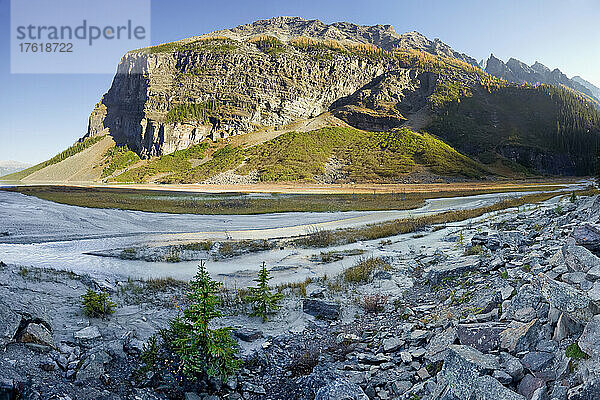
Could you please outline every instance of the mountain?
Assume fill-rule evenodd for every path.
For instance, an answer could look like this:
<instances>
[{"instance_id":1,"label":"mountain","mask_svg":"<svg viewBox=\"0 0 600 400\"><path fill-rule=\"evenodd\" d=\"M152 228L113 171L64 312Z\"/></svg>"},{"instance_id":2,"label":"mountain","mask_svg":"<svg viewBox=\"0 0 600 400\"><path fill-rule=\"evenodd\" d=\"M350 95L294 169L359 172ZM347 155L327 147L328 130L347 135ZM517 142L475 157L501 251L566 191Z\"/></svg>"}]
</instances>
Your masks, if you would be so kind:
<instances>
[{"instance_id":1,"label":"mountain","mask_svg":"<svg viewBox=\"0 0 600 400\"><path fill-rule=\"evenodd\" d=\"M0 160L0 176L6 175L9 174L20 171L29 167L31 165L22 162L9 160Z\"/></svg>"},{"instance_id":2,"label":"mountain","mask_svg":"<svg viewBox=\"0 0 600 400\"><path fill-rule=\"evenodd\" d=\"M420 33L415 31L402 34L397 34L391 25L361 26L346 22L339 22L328 25L318 20L308 20L298 17L289 17L283 16L255 22L229 29L214 32L210 35L227 37L236 40L247 40L262 34L268 34L284 42L300 37L305 37L320 40L331 40L343 43L358 43L374 45L388 51L399 49L409 49L423 51L435 55L452 57L477 66L477 61L465 54L454 51L451 47L436 38L432 41Z\"/></svg>"},{"instance_id":3,"label":"mountain","mask_svg":"<svg viewBox=\"0 0 600 400\"><path fill-rule=\"evenodd\" d=\"M534 84L540 83L558 86L564 86L570 88L588 96L600 103L600 91L595 92L589 87L576 79L570 79L558 69L551 70L547 67L537 61L530 66L516 59L511 58L505 63L491 54L488 60L482 63L481 66L486 72L498 78L504 79L510 82ZM585 82L590 86L589 82Z\"/></svg>"},{"instance_id":4,"label":"mountain","mask_svg":"<svg viewBox=\"0 0 600 400\"><path fill-rule=\"evenodd\" d=\"M580 84L537 63L529 67L515 59L505 63L492 56L482 70L472 58L454 50L437 39L432 41L417 32L399 34L389 25L361 26L343 22L331 24L294 17L278 17L126 53L120 62L111 86L91 114L87 134L79 142L47 162L18 173L19 180L87 178L120 182L245 183L260 181L356 182L396 182L468 179L497 175L518 176L535 174L586 175L593 173L600 144L600 113L595 109L585 88ZM521 84L541 78L551 84Z\"/></svg>"},{"instance_id":5,"label":"mountain","mask_svg":"<svg viewBox=\"0 0 600 400\"><path fill-rule=\"evenodd\" d=\"M588 89L592 94L592 95L598 99L600 99L600 88L585 80L579 76L576 76L571 79Z\"/></svg>"}]
</instances>

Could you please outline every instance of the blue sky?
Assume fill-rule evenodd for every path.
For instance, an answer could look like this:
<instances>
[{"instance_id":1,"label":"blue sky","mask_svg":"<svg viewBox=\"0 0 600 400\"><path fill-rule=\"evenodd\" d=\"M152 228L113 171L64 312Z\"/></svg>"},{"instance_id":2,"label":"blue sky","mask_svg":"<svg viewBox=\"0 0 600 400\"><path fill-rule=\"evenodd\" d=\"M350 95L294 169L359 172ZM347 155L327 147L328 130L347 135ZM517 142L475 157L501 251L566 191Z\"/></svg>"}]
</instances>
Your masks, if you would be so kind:
<instances>
[{"instance_id":1,"label":"blue sky","mask_svg":"<svg viewBox=\"0 0 600 400\"><path fill-rule=\"evenodd\" d=\"M464 52L478 59L487 58L491 53L504 60L515 57L529 64L539 61L551 68L557 67L569 76L580 75L600 87L600 0L506 0L502 1L466 0L352 0L254 1L246 0L224 1L174 0L152 0L151 40L153 44L162 43L279 15L291 15L319 19L325 22L348 21L364 25L392 24L399 33L416 30L433 39L437 37L459 51ZM10 159L34 163L46 159L67 147L86 132L88 114L110 86L113 75L91 74L84 75L28 74L10 74L9 42L10 0L0 0L0 156L0 160ZM118 62L118 56L114 61L115 69Z\"/></svg>"}]
</instances>

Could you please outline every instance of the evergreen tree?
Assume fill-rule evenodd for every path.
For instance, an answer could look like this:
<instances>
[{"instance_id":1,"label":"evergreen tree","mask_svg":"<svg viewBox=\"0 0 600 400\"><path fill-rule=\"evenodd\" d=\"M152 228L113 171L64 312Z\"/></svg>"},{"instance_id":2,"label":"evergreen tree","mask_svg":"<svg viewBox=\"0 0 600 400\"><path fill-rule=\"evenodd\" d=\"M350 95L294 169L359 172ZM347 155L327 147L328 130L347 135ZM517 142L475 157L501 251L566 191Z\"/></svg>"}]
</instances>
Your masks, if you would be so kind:
<instances>
[{"instance_id":1,"label":"evergreen tree","mask_svg":"<svg viewBox=\"0 0 600 400\"><path fill-rule=\"evenodd\" d=\"M210 329L209 325L212 320L222 315L218 308L220 301L217 295L220 285L211 279L203 260L195 277L190 283L191 291L189 295L190 304L184 311L182 317L177 317L171 324L169 335L173 349L181 358L184 373L193 378L203 374L218 377L225 380L235 372L239 366L240 362L235 356L237 350L235 341L231 336L231 328L227 327L216 329Z\"/></svg>"},{"instance_id":2,"label":"evergreen tree","mask_svg":"<svg viewBox=\"0 0 600 400\"><path fill-rule=\"evenodd\" d=\"M280 308L279 302L284 296L280 293L272 293L269 288L269 282L272 278L266 267L265 261L263 262L257 278L253 280L259 284L255 287L249 287L250 294L245 299L252 304L253 311L250 315L254 316L258 316L262 318L263 322L267 320L267 316Z\"/></svg>"}]
</instances>

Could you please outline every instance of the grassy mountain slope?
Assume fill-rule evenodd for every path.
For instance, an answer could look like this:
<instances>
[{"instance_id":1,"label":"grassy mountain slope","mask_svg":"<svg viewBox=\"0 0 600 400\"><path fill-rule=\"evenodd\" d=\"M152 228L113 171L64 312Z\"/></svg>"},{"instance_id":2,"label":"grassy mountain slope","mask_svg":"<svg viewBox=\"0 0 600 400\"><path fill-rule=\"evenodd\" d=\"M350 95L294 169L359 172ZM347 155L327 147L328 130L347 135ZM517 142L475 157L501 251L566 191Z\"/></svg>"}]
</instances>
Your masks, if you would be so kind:
<instances>
[{"instance_id":1,"label":"grassy mountain slope","mask_svg":"<svg viewBox=\"0 0 600 400\"><path fill-rule=\"evenodd\" d=\"M327 163L334 158L340 162L340 172L344 182L395 182L414 171L426 171L438 175L477 178L486 174L485 169L438 139L426 133L418 133L403 129L386 132L366 132L350 128L330 127L308 132L289 132L259 145L248 148L228 145L221 147L204 143L185 150L153 159L142 166L130 169L110 180L121 182L140 182L155 180L166 183L192 183L201 182L223 171L233 170L242 176L257 170L259 180L264 182L277 181L314 181L316 176L323 174ZM201 159L210 154L206 161L192 168L190 159Z\"/></svg>"},{"instance_id":2,"label":"grassy mountain slope","mask_svg":"<svg viewBox=\"0 0 600 400\"><path fill-rule=\"evenodd\" d=\"M9 181L16 181L21 180L36 172L65 160L70 157L77 154L101 141L106 135L98 136L81 140L55 156L48 160L18 172L0 177L4 180Z\"/></svg>"}]
</instances>

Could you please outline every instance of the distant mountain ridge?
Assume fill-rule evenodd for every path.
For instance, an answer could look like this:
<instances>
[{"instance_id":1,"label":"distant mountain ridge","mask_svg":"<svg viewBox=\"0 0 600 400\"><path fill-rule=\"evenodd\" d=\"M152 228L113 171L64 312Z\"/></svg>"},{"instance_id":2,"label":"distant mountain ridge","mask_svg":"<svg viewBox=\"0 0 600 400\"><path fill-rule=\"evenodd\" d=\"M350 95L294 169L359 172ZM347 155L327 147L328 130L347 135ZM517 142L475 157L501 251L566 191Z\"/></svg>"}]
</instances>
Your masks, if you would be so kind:
<instances>
[{"instance_id":1,"label":"distant mountain ridge","mask_svg":"<svg viewBox=\"0 0 600 400\"><path fill-rule=\"evenodd\" d=\"M9 160L0 160L0 176L6 175L9 174L23 170L29 167L31 165L29 164L17 161Z\"/></svg>"},{"instance_id":2,"label":"distant mountain ridge","mask_svg":"<svg viewBox=\"0 0 600 400\"><path fill-rule=\"evenodd\" d=\"M491 54L487 60L480 63L481 68L495 77L504 79L510 82L534 84L539 83L548 84L558 86L562 85L582 93L592 98L600 103L600 89L594 87L596 91L591 88L590 83L580 78L578 80L569 78L557 68L553 70L538 62L537 61L530 66L515 58L511 58L505 63Z\"/></svg>"},{"instance_id":3,"label":"distant mountain ridge","mask_svg":"<svg viewBox=\"0 0 600 400\"><path fill-rule=\"evenodd\" d=\"M579 76L576 76L571 79L585 87L592 92L592 93L596 98L600 99L600 88L599 88L593 84Z\"/></svg>"}]
</instances>

